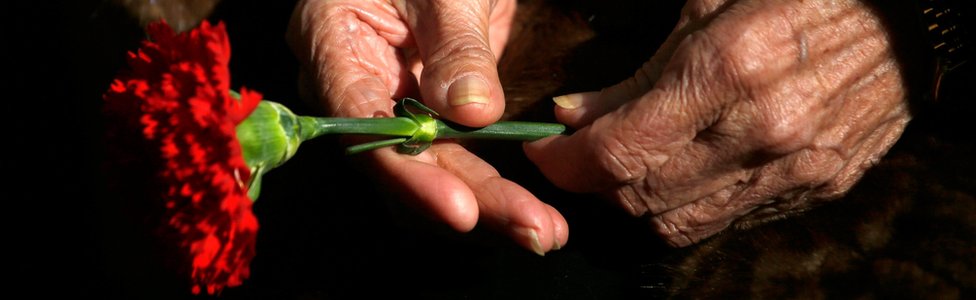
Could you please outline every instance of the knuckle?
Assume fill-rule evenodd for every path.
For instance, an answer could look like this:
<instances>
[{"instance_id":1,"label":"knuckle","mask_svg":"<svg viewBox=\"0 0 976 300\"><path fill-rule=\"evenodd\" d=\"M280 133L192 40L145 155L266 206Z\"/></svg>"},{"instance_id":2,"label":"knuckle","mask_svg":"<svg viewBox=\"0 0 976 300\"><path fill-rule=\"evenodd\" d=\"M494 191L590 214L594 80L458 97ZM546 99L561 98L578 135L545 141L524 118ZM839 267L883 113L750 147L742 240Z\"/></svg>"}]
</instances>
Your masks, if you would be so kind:
<instances>
[{"instance_id":1,"label":"knuckle","mask_svg":"<svg viewBox=\"0 0 976 300\"><path fill-rule=\"evenodd\" d=\"M660 236L661 235L671 246L678 247L683 247L691 245L698 241L690 228L679 223L671 218L667 218L663 216L656 216L651 219L653 226Z\"/></svg>"},{"instance_id":2,"label":"knuckle","mask_svg":"<svg viewBox=\"0 0 976 300\"><path fill-rule=\"evenodd\" d=\"M682 14L687 16L693 20L697 20L704 19L720 10L720 8L726 4L729 0L704 0L700 1L688 1L682 12Z\"/></svg>"},{"instance_id":3,"label":"knuckle","mask_svg":"<svg viewBox=\"0 0 976 300\"><path fill-rule=\"evenodd\" d=\"M805 186L811 189L819 189L831 185L830 183L836 179L838 173L845 164L840 152L826 149L807 149L798 153L788 168L786 176L791 181L800 186Z\"/></svg>"},{"instance_id":4,"label":"knuckle","mask_svg":"<svg viewBox=\"0 0 976 300\"><path fill-rule=\"evenodd\" d=\"M839 198L845 194L857 183L864 174L867 169L855 164L847 164L846 166L829 179L826 179L824 184L814 192L815 197L827 200Z\"/></svg>"},{"instance_id":5,"label":"knuckle","mask_svg":"<svg viewBox=\"0 0 976 300\"><path fill-rule=\"evenodd\" d=\"M692 209L688 210L681 210L662 215L655 216L651 218L652 225L658 233L671 245L675 247L684 247L697 243L722 231L730 225L732 220L723 218L715 219L710 219L709 216L700 215L700 211Z\"/></svg>"},{"instance_id":6,"label":"knuckle","mask_svg":"<svg viewBox=\"0 0 976 300\"><path fill-rule=\"evenodd\" d=\"M763 73L767 58L756 53L765 53L762 33L745 26L736 26L718 32L709 30L705 31L705 41L712 45L715 57L713 65L717 75L723 78L731 84L748 85Z\"/></svg>"},{"instance_id":7,"label":"knuckle","mask_svg":"<svg viewBox=\"0 0 976 300\"><path fill-rule=\"evenodd\" d=\"M718 78L733 87L745 90L766 85L771 80L777 80L785 72L795 64L795 58L799 44L790 17L781 9L763 9L759 10L737 10L738 17L714 21L722 23L703 30L701 36L707 50L713 51L714 58L712 64L713 70Z\"/></svg>"},{"instance_id":8,"label":"knuckle","mask_svg":"<svg viewBox=\"0 0 976 300\"><path fill-rule=\"evenodd\" d=\"M356 16L349 6L331 1L313 1L302 7L301 15L305 30L315 33L326 34L326 31L343 32L353 32L358 26L351 22ZM314 34L311 36L319 36L319 34Z\"/></svg>"},{"instance_id":9,"label":"knuckle","mask_svg":"<svg viewBox=\"0 0 976 300\"><path fill-rule=\"evenodd\" d=\"M753 119L753 129L750 135L756 149L767 154L782 155L794 152L809 146L813 141L816 131L808 116L801 114L795 114L787 112L783 112L778 108L772 108L764 109L760 107L754 112L755 116Z\"/></svg>"},{"instance_id":10,"label":"knuckle","mask_svg":"<svg viewBox=\"0 0 976 300\"><path fill-rule=\"evenodd\" d=\"M449 65L454 62L464 62L464 64L484 64L480 67L494 67L494 55L490 50L488 43L481 34L473 31L463 31L431 48L425 64L432 68L437 68L440 66Z\"/></svg>"},{"instance_id":11,"label":"knuckle","mask_svg":"<svg viewBox=\"0 0 976 300\"><path fill-rule=\"evenodd\" d=\"M615 190L612 196L620 205L625 210L633 216L637 217L643 215L649 211L649 207L645 204L647 200L635 185L625 185Z\"/></svg>"},{"instance_id":12,"label":"knuckle","mask_svg":"<svg viewBox=\"0 0 976 300\"><path fill-rule=\"evenodd\" d=\"M751 212L736 220L730 225L737 230L746 230L776 221L783 220L792 216L802 213L803 209L792 207L781 202L776 202L776 203L759 207Z\"/></svg>"},{"instance_id":13,"label":"knuckle","mask_svg":"<svg viewBox=\"0 0 976 300\"><path fill-rule=\"evenodd\" d=\"M608 173L613 182L625 184L635 184L640 182L644 177L647 171L646 167L640 160L641 155L630 146L626 138L620 138L620 136L625 137L629 135L611 134L605 134L598 137L595 155L598 165L602 166Z\"/></svg>"}]
</instances>

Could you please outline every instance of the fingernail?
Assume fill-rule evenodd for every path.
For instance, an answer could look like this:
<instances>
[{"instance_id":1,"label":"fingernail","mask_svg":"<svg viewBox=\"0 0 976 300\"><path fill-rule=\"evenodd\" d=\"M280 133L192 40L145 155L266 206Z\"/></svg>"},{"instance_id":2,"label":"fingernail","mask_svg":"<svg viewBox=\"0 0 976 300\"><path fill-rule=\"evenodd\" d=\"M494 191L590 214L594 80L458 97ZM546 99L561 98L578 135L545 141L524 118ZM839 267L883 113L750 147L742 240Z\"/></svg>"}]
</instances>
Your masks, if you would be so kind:
<instances>
[{"instance_id":1,"label":"fingernail","mask_svg":"<svg viewBox=\"0 0 976 300\"><path fill-rule=\"evenodd\" d=\"M560 250L562 247L558 240L554 240L553 247L552 246L551 250Z\"/></svg>"},{"instance_id":2,"label":"fingernail","mask_svg":"<svg viewBox=\"0 0 976 300\"><path fill-rule=\"evenodd\" d=\"M560 107L566 109L574 109L578 108L582 104L583 98L581 94L577 93L578 94L570 94L561 96L553 97L553 101Z\"/></svg>"},{"instance_id":3,"label":"fingernail","mask_svg":"<svg viewBox=\"0 0 976 300\"><path fill-rule=\"evenodd\" d=\"M517 234L526 237L530 240L530 246L532 251L540 256L544 256L546 252L544 252L536 230L528 227L516 227L514 230Z\"/></svg>"},{"instance_id":4,"label":"fingernail","mask_svg":"<svg viewBox=\"0 0 976 300\"><path fill-rule=\"evenodd\" d=\"M457 80L452 84L447 93L449 104L453 106L460 106L472 103L488 104L489 100L489 95L490 91L487 83L483 80L475 76L466 76Z\"/></svg>"},{"instance_id":5,"label":"fingernail","mask_svg":"<svg viewBox=\"0 0 976 300\"><path fill-rule=\"evenodd\" d=\"M530 239L531 243L532 251L539 255L540 256L545 256L545 252L543 250L536 230L532 229L527 229L527 234Z\"/></svg>"}]
</instances>

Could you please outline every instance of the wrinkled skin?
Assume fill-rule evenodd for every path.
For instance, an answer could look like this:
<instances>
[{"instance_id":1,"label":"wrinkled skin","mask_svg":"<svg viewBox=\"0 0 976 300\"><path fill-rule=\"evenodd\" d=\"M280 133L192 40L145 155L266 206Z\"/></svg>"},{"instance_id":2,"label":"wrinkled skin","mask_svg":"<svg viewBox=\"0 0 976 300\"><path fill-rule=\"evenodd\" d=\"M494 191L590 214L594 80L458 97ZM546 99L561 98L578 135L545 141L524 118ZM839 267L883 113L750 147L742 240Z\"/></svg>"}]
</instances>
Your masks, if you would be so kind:
<instances>
[{"instance_id":1,"label":"wrinkled skin","mask_svg":"<svg viewBox=\"0 0 976 300\"><path fill-rule=\"evenodd\" d=\"M843 195L897 140L910 118L904 82L890 44L890 38L875 12L859 1L742 0L738 1L692 0L687 3L675 31L653 57L632 78L600 91L556 97L558 120L580 129L569 137L552 137L525 145L526 153L553 183L570 191L600 193L618 202L633 215L649 215L652 226L675 247L693 244L734 224L744 226L779 217Z\"/></svg>"},{"instance_id":2,"label":"wrinkled skin","mask_svg":"<svg viewBox=\"0 0 976 300\"><path fill-rule=\"evenodd\" d=\"M525 145L525 151L553 183L569 191L602 193L636 215L648 215L656 230L675 246L687 246L737 223L744 226L804 209L816 203L842 196L895 142L910 119L905 98L905 87L886 32L875 13L859 1L690 0L672 35L634 77L601 91L557 97L557 119L580 130L571 136L549 138ZM515 6L514 1L349 1L309 0L296 6L289 35L297 56L309 67L306 74L328 114L349 117L390 116L393 98L419 94L426 103L450 120L475 127L497 121L505 105L494 64L503 48ZM418 157L402 156L386 148L368 154L377 175L435 217L462 231L470 230L479 220L513 237L517 243L540 254L563 246L569 237L566 222L560 214L516 184L500 177L491 166L454 143L439 143Z\"/></svg>"},{"instance_id":3,"label":"wrinkled skin","mask_svg":"<svg viewBox=\"0 0 976 300\"><path fill-rule=\"evenodd\" d=\"M467 1L445 0L307 0L298 4L293 14L288 35L293 50L306 67L304 78L318 93L312 97L319 99L327 114L343 117L392 117L393 99L408 96L416 97L448 119L469 126L483 126L498 121L504 109L504 96L498 79L496 62L506 42L516 6L515 0L479 0ZM512 237L518 244L539 254L562 247L568 239L568 229L565 219L552 207L542 202L522 187L501 177L493 167L455 143L443 141L417 156L399 155L389 147L364 154L376 176L424 211L460 231L470 231L479 221Z\"/></svg>"}]
</instances>

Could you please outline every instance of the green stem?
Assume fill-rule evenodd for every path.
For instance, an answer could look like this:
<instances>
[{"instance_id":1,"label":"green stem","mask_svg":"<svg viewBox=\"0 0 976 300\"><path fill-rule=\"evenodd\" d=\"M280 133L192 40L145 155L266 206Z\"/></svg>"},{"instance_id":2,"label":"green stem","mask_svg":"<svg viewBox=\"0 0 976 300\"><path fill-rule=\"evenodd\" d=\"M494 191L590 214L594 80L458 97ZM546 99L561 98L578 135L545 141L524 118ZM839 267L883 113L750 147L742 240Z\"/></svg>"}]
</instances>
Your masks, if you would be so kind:
<instances>
[{"instance_id":1,"label":"green stem","mask_svg":"<svg viewBox=\"0 0 976 300\"><path fill-rule=\"evenodd\" d=\"M299 116L301 141L305 141L327 134L351 134L392 136L401 138L388 139L352 146L347 149L346 154L354 154L375 149L404 143L408 138L416 135L419 129L424 127L414 120L406 117L380 118L338 118ZM498 122L482 128L474 128L446 122L438 119L422 118L421 124L428 122L433 122L436 129L433 133L433 139L455 138L460 139L472 138L478 139L512 140L531 141L564 133L566 129L563 124L531 122L507 121Z\"/></svg>"},{"instance_id":2,"label":"green stem","mask_svg":"<svg viewBox=\"0 0 976 300\"><path fill-rule=\"evenodd\" d=\"M336 118L320 117L300 116L299 120L302 129L301 136L303 141L315 138L322 135L329 134L353 134L374 135L397 136L408 137L413 135L416 130L417 126L416 122L408 118L403 117L383 118Z\"/></svg>"},{"instance_id":3,"label":"green stem","mask_svg":"<svg viewBox=\"0 0 976 300\"><path fill-rule=\"evenodd\" d=\"M474 128L466 127L454 124L449 124L437 119L437 138L469 138L482 139L513 140L532 141L554 135L563 134L566 130L565 126L561 124L551 123L527 122L515 121L502 121L480 128Z\"/></svg>"}]
</instances>

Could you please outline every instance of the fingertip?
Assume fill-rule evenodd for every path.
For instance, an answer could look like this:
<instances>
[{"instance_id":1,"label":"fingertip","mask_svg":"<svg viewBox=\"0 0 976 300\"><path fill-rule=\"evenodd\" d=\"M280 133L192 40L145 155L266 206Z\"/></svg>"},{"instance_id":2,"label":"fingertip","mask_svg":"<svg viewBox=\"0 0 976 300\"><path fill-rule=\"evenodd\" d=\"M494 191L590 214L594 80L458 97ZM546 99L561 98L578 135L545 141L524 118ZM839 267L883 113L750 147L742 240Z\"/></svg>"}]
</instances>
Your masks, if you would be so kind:
<instances>
[{"instance_id":1,"label":"fingertip","mask_svg":"<svg viewBox=\"0 0 976 300\"><path fill-rule=\"evenodd\" d=\"M559 136L549 136L544 138L533 141L526 142L523 144L523 148L527 156L530 160L534 162L542 158L541 156L545 149L552 143L557 139L562 138Z\"/></svg>"},{"instance_id":2,"label":"fingertip","mask_svg":"<svg viewBox=\"0 0 976 300\"><path fill-rule=\"evenodd\" d=\"M459 232L469 232L476 226L479 216L479 209L473 193L465 183L445 170L433 165L407 158L388 149L379 149L377 155L385 168L391 171L389 181L401 185L398 190L408 194L413 201L422 211L435 219L440 220ZM437 184L431 184L433 180Z\"/></svg>"},{"instance_id":3,"label":"fingertip","mask_svg":"<svg viewBox=\"0 0 976 300\"><path fill-rule=\"evenodd\" d=\"M595 100L600 96L600 92L596 91L589 92L585 92L568 94L554 97L553 96L553 100L558 107L568 111L574 110L582 106L587 103L591 102Z\"/></svg>"},{"instance_id":4,"label":"fingertip","mask_svg":"<svg viewBox=\"0 0 976 300\"><path fill-rule=\"evenodd\" d=\"M550 205L546 204L546 207L552 222L553 234L553 245L551 246L551 250L560 250L568 243L569 233L568 223L559 211Z\"/></svg>"},{"instance_id":5,"label":"fingertip","mask_svg":"<svg viewBox=\"0 0 976 300\"><path fill-rule=\"evenodd\" d=\"M455 230L459 232L469 232L474 229L477 224L479 216L477 205L471 205L474 196L469 193L465 195L455 195L449 196L449 202L455 204L449 206L441 212L447 212L440 216L443 220Z\"/></svg>"},{"instance_id":6,"label":"fingertip","mask_svg":"<svg viewBox=\"0 0 976 300\"><path fill-rule=\"evenodd\" d=\"M515 235L515 239L527 249L540 256L545 256L546 250L545 250L537 229L528 227L521 227L513 229L513 235Z\"/></svg>"},{"instance_id":7,"label":"fingertip","mask_svg":"<svg viewBox=\"0 0 976 300\"><path fill-rule=\"evenodd\" d=\"M547 176L552 168L552 155L559 155L557 154L551 154L552 144L563 137L555 136L550 136L534 141L523 143L523 150L527 158L537 166L543 174Z\"/></svg>"},{"instance_id":8,"label":"fingertip","mask_svg":"<svg viewBox=\"0 0 976 300\"><path fill-rule=\"evenodd\" d=\"M526 214L528 218L522 220L535 225L517 225L513 227L513 233L523 246L528 249L541 256L551 251L559 250L566 245L569 237L568 225L564 217L553 207L543 202L534 202L540 205L528 210L534 213Z\"/></svg>"},{"instance_id":9,"label":"fingertip","mask_svg":"<svg viewBox=\"0 0 976 300\"><path fill-rule=\"evenodd\" d=\"M557 237L554 225L546 204L537 200L520 211L521 215L515 215L512 221L511 229L514 239L525 248L541 256L552 250L554 246L558 245Z\"/></svg>"},{"instance_id":10,"label":"fingertip","mask_svg":"<svg viewBox=\"0 0 976 300\"><path fill-rule=\"evenodd\" d=\"M517 244L541 256L552 249L554 245L558 244L556 230L549 206L537 198L524 188L506 179L499 177L493 177L485 181L485 185L481 189L477 189L480 203L481 219L495 228L507 233Z\"/></svg>"},{"instance_id":11,"label":"fingertip","mask_svg":"<svg viewBox=\"0 0 976 300\"><path fill-rule=\"evenodd\" d=\"M553 150L559 148L559 144L564 144L564 140L569 137L557 136L550 136L535 141L523 143L523 149L527 158L539 167L543 173L547 173L552 170L552 169L558 161L569 154L559 151L555 151Z\"/></svg>"},{"instance_id":12,"label":"fingertip","mask_svg":"<svg viewBox=\"0 0 976 300\"><path fill-rule=\"evenodd\" d=\"M595 192L607 187L611 183L609 174L600 164L593 149L595 141L589 138L589 132L592 127L586 127L570 136L552 136L524 144L523 148L527 158L534 163L545 177L556 186L567 191L580 193Z\"/></svg>"},{"instance_id":13,"label":"fingertip","mask_svg":"<svg viewBox=\"0 0 976 300\"><path fill-rule=\"evenodd\" d=\"M589 92L575 93L553 97L553 102L556 104L554 110L557 121L574 128L580 128L585 126L592 122L594 118L591 117L594 104L598 102L601 92L595 91Z\"/></svg>"}]
</instances>

